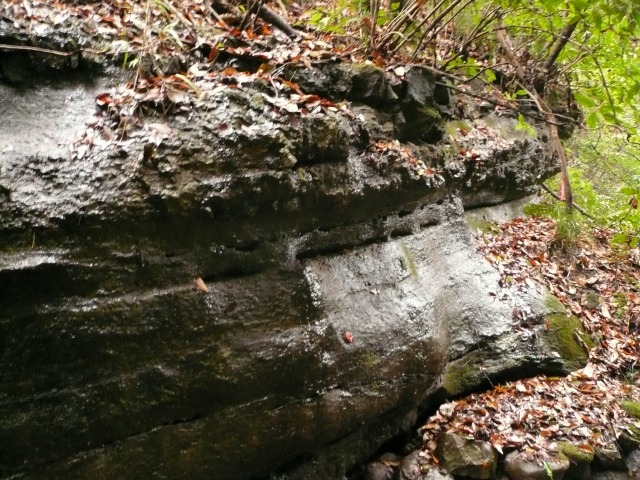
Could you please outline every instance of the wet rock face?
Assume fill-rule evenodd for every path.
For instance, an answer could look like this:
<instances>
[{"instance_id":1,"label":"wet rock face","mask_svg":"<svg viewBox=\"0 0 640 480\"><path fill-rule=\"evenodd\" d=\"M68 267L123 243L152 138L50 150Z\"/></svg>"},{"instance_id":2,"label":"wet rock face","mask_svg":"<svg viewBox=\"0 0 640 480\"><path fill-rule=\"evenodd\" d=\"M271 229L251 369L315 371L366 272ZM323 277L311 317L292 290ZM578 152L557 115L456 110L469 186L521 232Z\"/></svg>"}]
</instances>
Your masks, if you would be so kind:
<instances>
[{"instance_id":1,"label":"wet rock face","mask_svg":"<svg viewBox=\"0 0 640 480\"><path fill-rule=\"evenodd\" d=\"M466 478L477 479L491 479L495 477L498 457L497 453L490 443L481 441L466 439L456 434L446 433L438 440L436 454L442 462L444 467L452 474Z\"/></svg>"},{"instance_id":2,"label":"wet rock face","mask_svg":"<svg viewBox=\"0 0 640 480\"><path fill-rule=\"evenodd\" d=\"M565 370L565 359L533 335L523 339L514 327L513 308L526 312L528 324L541 331L545 314L553 313L538 292L499 292L497 273L477 254L462 215L464 208L513 199L529 193L537 181L555 171L547 146L515 130L516 120L491 116L469 120L469 130L445 128L447 99L429 74L418 69L400 81L377 69L341 66L308 71L308 83L328 95L352 99L355 116L329 111L304 115L276 115L264 100L262 84L219 90L188 118L148 119L142 128L154 146L146 155L144 141L127 142L74 157L0 147L0 251L0 476L15 478L256 478L279 470L287 478L339 479L354 465L365 460L386 440L412 428L419 412L447 394L458 394L512 374L525 364L529 373ZM369 139L390 141L395 138L416 143L407 147L439 177L420 175L408 159L368 148ZM473 376L473 357L491 366ZM500 352L509 352L508 371L500 368ZM460 143L479 157L460 155ZM4 98L12 98L9 85L0 85ZM193 283L200 277L209 292Z\"/></svg>"},{"instance_id":3,"label":"wet rock face","mask_svg":"<svg viewBox=\"0 0 640 480\"><path fill-rule=\"evenodd\" d=\"M548 472L551 471L552 478L563 478L570 466L570 461L565 457L561 457L549 459L545 463L526 459L523 454L516 452L512 452L505 457L504 464L504 469L510 480L543 480L550 477Z\"/></svg>"}]
</instances>

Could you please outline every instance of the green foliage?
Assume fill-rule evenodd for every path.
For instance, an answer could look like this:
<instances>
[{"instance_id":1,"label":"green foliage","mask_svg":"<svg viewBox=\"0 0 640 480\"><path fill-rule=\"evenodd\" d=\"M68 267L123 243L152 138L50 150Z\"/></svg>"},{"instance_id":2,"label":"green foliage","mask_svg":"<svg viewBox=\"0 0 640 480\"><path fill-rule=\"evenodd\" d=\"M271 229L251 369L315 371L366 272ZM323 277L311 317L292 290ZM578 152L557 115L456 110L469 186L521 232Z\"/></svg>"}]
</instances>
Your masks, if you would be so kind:
<instances>
[{"instance_id":1,"label":"green foliage","mask_svg":"<svg viewBox=\"0 0 640 480\"><path fill-rule=\"evenodd\" d=\"M576 217L576 214L572 212L570 213L566 211L566 208L559 208L557 211L557 216L555 242L555 244L564 249L569 249L575 242L582 229L579 221Z\"/></svg>"},{"instance_id":2,"label":"green foliage","mask_svg":"<svg viewBox=\"0 0 640 480\"><path fill-rule=\"evenodd\" d=\"M372 39L370 2L363 0L335 0L308 12L309 22L321 31L333 33L360 32L362 46L405 55L413 51L412 61L428 58L435 66L471 81L481 81L492 87L498 86L512 106L529 97L533 87L546 99L555 93L551 107L560 109L558 119L563 120L562 115L580 110L580 121L587 131L569 144L569 158L575 159L570 174L574 200L600 225L617 228L621 233L613 240L635 246L640 236L640 216L636 207L640 186L640 130L640 2L632 0L492 0L425 2L409 11L401 11L399 2L378 2ZM565 215L563 207L552 206L549 213L558 220L558 241L564 245L574 236L582 221ZM525 71L526 81L516 79L512 57L506 57L496 38L496 29L503 24L506 29L518 62ZM533 136L535 132L523 115L518 116L518 128Z\"/></svg>"},{"instance_id":3,"label":"green foliage","mask_svg":"<svg viewBox=\"0 0 640 480\"><path fill-rule=\"evenodd\" d=\"M336 10L330 10L322 7L318 7L310 11L309 23L321 32L344 34L346 26L353 22L352 17L340 14L340 12Z\"/></svg>"},{"instance_id":4,"label":"green foliage","mask_svg":"<svg viewBox=\"0 0 640 480\"><path fill-rule=\"evenodd\" d=\"M619 0L615 2L603 0L503 0L496 2L485 2L489 5L500 4L504 11L504 22L509 28L510 33L522 45L526 45L527 53L537 59L539 64L544 63L563 29L572 22L577 22L575 31L561 51L555 64L556 71L570 80L573 97L580 107L588 127L592 129L607 125L618 125L634 140L640 139L637 126L640 122L640 56L638 52L638 35L640 31L640 3L635 0Z\"/></svg>"},{"instance_id":5,"label":"green foliage","mask_svg":"<svg viewBox=\"0 0 640 480\"><path fill-rule=\"evenodd\" d=\"M530 205L525 208L525 214L533 216L546 216L556 219L556 224L555 245L565 250L570 249L577 239L581 231L583 231L588 221L581 218L575 212L567 213L566 205L562 202L550 200L546 203Z\"/></svg>"},{"instance_id":6,"label":"green foliage","mask_svg":"<svg viewBox=\"0 0 640 480\"><path fill-rule=\"evenodd\" d=\"M640 235L640 211L636 208L640 193L640 150L627 143L626 138L616 131L602 130L598 132L589 132L575 136L567 146L568 150L575 160L570 172L576 203L595 219L597 225L614 229L619 232L614 238L614 242L634 246L638 243Z\"/></svg>"},{"instance_id":7,"label":"green foliage","mask_svg":"<svg viewBox=\"0 0 640 480\"><path fill-rule=\"evenodd\" d=\"M537 136L535 129L525 120L524 116L520 113L518 116L518 125L516 126L516 130L522 130L526 132L530 137L534 138L538 137Z\"/></svg>"},{"instance_id":8,"label":"green foliage","mask_svg":"<svg viewBox=\"0 0 640 480\"><path fill-rule=\"evenodd\" d=\"M399 10L400 6L400 2L392 2L388 9L384 8L379 9L377 17L377 22L375 23L379 26L383 26L387 24L392 19L396 16Z\"/></svg>"},{"instance_id":9,"label":"green foliage","mask_svg":"<svg viewBox=\"0 0 640 480\"><path fill-rule=\"evenodd\" d=\"M328 33L339 34L345 34L349 28L355 25L363 25L367 22L363 20L370 15L368 2L363 2L359 0L339 0L332 5L318 6L308 11L309 23L314 26L317 30ZM377 12L376 25L382 27L389 23L398 13L400 8L400 2L392 2L386 8L381 5Z\"/></svg>"}]
</instances>

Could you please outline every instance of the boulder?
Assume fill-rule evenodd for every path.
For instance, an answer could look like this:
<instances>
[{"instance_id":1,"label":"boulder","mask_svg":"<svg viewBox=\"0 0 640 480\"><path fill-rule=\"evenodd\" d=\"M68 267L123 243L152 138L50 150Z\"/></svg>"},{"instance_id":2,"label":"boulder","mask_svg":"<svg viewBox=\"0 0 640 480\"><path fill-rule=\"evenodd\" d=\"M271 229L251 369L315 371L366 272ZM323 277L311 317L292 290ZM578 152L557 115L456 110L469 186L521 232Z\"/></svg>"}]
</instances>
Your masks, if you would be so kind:
<instances>
[{"instance_id":1,"label":"boulder","mask_svg":"<svg viewBox=\"0 0 640 480\"><path fill-rule=\"evenodd\" d=\"M455 476L459 476L471 479L493 479L496 473L498 456L497 453L490 443L477 440L467 439L457 434L449 433L443 433L438 439L435 453L443 467L450 473Z\"/></svg>"},{"instance_id":2,"label":"boulder","mask_svg":"<svg viewBox=\"0 0 640 480\"><path fill-rule=\"evenodd\" d=\"M545 461L528 458L524 453L518 451L507 454L502 465L505 472L511 480L549 480L549 471L551 473L553 480L560 480L564 477L570 466L570 462L565 456L561 456L545 460Z\"/></svg>"},{"instance_id":3,"label":"boulder","mask_svg":"<svg viewBox=\"0 0 640 480\"><path fill-rule=\"evenodd\" d=\"M0 369L0 477L77 479L96 478L249 479L278 472L283 479L340 479L355 465L364 463L386 441L412 429L420 412L440 399L474 390L489 381L539 373L558 374L576 365L571 350L544 337L547 316L565 313L541 288L510 292L500 288L498 273L476 253L473 238L463 217L464 210L522 198L557 169L547 144L516 130L518 119L486 114L469 119L470 132L442 138L445 99L429 73L418 69L402 81L372 68L327 64L311 68L309 84L387 117L389 128L373 130L376 114L362 120L333 110L292 115L274 112L260 80L235 89L224 85L195 105L189 117L143 118L133 139L95 146L79 143L73 128L53 128L53 124L81 126L90 118L92 98L105 80L47 88L47 109L9 84L0 84L0 97L9 103L11 125L29 125L27 142L16 128L0 128ZM369 148L369 131L383 132L382 142L411 139L401 150ZM529 330L515 329L514 307L526 313ZM478 159L465 158L453 141L480 152ZM75 143L83 148L72 157L62 146ZM352 86L366 87L358 97Z\"/></svg>"},{"instance_id":4,"label":"boulder","mask_svg":"<svg viewBox=\"0 0 640 480\"><path fill-rule=\"evenodd\" d=\"M395 480L418 480L424 478L422 474L430 470L428 463L419 450L416 450L403 458L398 468Z\"/></svg>"},{"instance_id":5,"label":"boulder","mask_svg":"<svg viewBox=\"0 0 640 480\"><path fill-rule=\"evenodd\" d=\"M375 461L368 464L365 471L364 480L391 480L393 475L393 469L389 466L379 461Z\"/></svg>"},{"instance_id":6,"label":"boulder","mask_svg":"<svg viewBox=\"0 0 640 480\"><path fill-rule=\"evenodd\" d=\"M634 450L625 457L625 462L628 467L628 472L631 478L640 478L640 450Z\"/></svg>"},{"instance_id":7,"label":"boulder","mask_svg":"<svg viewBox=\"0 0 640 480\"><path fill-rule=\"evenodd\" d=\"M625 471L627 470L627 466L620 450L614 443L612 446L606 448L602 447L598 447L595 449L594 464L595 467L601 470L612 470Z\"/></svg>"},{"instance_id":8,"label":"boulder","mask_svg":"<svg viewBox=\"0 0 640 480\"><path fill-rule=\"evenodd\" d=\"M615 471L598 471L593 474L592 480L629 480L629 476L627 472ZM630 477L633 478L635 477Z\"/></svg>"}]
</instances>

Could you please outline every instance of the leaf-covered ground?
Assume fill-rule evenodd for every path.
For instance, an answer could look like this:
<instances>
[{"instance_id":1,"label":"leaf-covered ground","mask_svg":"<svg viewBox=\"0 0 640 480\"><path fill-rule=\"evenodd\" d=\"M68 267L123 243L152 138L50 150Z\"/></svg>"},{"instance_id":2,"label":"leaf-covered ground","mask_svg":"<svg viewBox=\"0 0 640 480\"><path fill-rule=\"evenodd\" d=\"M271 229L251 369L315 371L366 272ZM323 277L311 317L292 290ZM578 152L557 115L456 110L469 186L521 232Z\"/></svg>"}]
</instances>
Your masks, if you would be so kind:
<instances>
[{"instance_id":1,"label":"leaf-covered ground","mask_svg":"<svg viewBox=\"0 0 640 480\"><path fill-rule=\"evenodd\" d=\"M435 449L435 440L441 432L448 431L488 441L499 451L518 449L528 453L531 458L544 458L554 452L557 441L566 440L589 452L599 446L611 446L623 433L640 424L619 406L624 400L639 401L640 394L635 375L636 364L640 361L640 345L637 339L640 309L640 274L634 251L612 248L610 242L613 232L601 229L576 234L575 238L556 237L556 222L548 218L517 219L501 225L500 234L478 234L478 250L500 272L503 288L518 288L532 282L543 284L557 296L569 311L578 317L596 342L590 351L588 365L564 378L551 378L540 376L496 386L490 390L442 405L437 413L422 427L425 443L425 454L430 456Z\"/></svg>"}]
</instances>

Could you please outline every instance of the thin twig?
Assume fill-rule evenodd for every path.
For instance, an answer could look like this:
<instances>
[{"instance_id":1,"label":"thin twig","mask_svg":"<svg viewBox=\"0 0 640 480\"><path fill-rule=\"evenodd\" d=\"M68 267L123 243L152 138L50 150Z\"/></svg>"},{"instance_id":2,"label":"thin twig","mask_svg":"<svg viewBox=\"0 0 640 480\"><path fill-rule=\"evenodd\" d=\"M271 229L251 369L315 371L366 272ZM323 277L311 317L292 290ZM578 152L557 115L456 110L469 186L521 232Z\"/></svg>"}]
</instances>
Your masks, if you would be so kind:
<instances>
[{"instance_id":1,"label":"thin twig","mask_svg":"<svg viewBox=\"0 0 640 480\"><path fill-rule=\"evenodd\" d=\"M597 219L588 213L582 208L574 203L573 204L573 208L584 216L594 221L597 221ZM561 202L563 201L559 195L558 195L543 183L544 184L540 184L541 188L547 192L549 194L555 199Z\"/></svg>"},{"instance_id":2,"label":"thin twig","mask_svg":"<svg viewBox=\"0 0 640 480\"><path fill-rule=\"evenodd\" d=\"M30 51L58 56L66 57L75 55L83 51L88 51L85 49L80 49L68 52L38 47L19 45L0 44L0 50Z\"/></svg>"},{"instance_id":3,"label":"thin twig","mask_svg":"<svg viewBox=\"0 0 640 480\"><path fill-rule=\"evenodd\" d=\"M416 31L419 31L426 23L437 10L440 7L445 4L446 0L440 0L440 2L435 6L433 8L422 20L416 27ZM399 43L395 45L393 49L391 50L391 54L395 53L404 45L405 41L404 40ZM433 28L434 22L432 22L426 30L427 33ZM454 5L449 8L452 8L462 0L455 0ZM408 38L412 38L412 36L408 36Z\"/></svg>"},{"instance_id":4,"label":"thin twig","mask_svg":"<svg viewBox=\"0 0 640 480\"><path fill-rule=\"evenodd\" d=\"M578 21L575 21L565 26L559 38L558 37L554 47L543 67L547 73L551 68L566 45L578 24Z\"/></svg>"}]
</instances>

